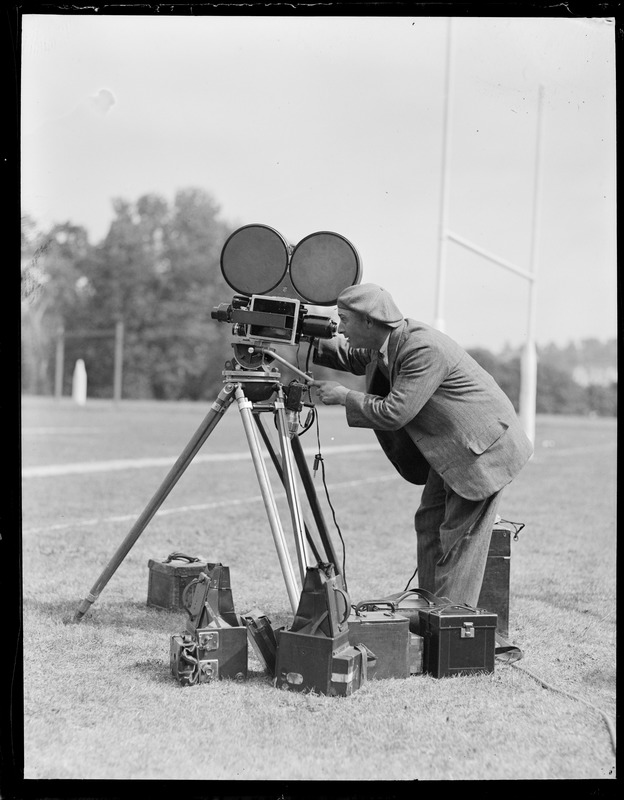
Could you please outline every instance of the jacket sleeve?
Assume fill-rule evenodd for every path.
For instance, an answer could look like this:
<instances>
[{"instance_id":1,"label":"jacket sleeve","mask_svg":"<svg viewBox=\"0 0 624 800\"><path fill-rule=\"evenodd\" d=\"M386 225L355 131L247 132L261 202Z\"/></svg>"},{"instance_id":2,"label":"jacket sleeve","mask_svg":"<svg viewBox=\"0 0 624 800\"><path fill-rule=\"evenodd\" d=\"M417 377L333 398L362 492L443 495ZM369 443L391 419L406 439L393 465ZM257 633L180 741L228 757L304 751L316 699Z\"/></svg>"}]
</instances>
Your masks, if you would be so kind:
<instances>
[{"instance_id":1,"label":"jacket sleeve","mask_svg":"<svg viewBox=\"0 0 624 800\"><path fill-rule=\"evenodd\" d=\"M318 341L313 354L314 363L337 370L349 372L356 375L363 375L366 371L366 367L373 358L373 351L365 349L358 349L350 347L344 337L340 336L327 341Z\"/></svg>"},{"instance_id":2,"label":"jacket sleeve","mask_svg":"<svg viewBox=\"0 0 624 800\"><path fill-rule=\"evenodd\" d=\"M430 344L424 344L407 351L396 365L397 372L386 398L353 390L349 391L346 400L346 411L347 421L350 426L395 431L403 427L413 419L438 388L449 372L449 364L443 353Z\"/></svg>"}]
</instances>

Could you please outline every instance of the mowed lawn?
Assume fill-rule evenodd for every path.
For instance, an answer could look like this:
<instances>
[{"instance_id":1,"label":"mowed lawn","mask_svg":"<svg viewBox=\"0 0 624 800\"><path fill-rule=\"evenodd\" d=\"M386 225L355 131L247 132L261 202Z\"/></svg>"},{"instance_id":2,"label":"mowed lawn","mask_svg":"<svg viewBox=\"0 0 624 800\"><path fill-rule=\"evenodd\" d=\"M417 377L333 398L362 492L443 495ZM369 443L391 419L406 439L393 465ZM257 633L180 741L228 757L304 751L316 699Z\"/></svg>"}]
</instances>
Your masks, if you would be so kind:
<instances>
[{"instance_id":1,"label":"mowed lawn","mask_svg":"<svg viewBox=\"0 0 624 800\"><path fill-rule=\"evenodd\" d=\"M404 680L371 681L347 699L277 691L250 650L248 680L181 688L169 673L169 640L185 626L185 614L147 607L148 561L177 551L229 565L236 611L262 610L276 623L289 624L292 612L236 405L229 410L81 622L73 622L74 613L208 411L210 404L90 401L82 408L65 399L24 398L22 412L22 507L25 779L111 779L387 781L415 780L614 779L613 742L603 712L615 719L616 581L615 515L616 497L616 420L538 416L535 456L503 497L501 516L526 525L512 545L511 636L526 652L518 666L497 665L494 674L445 679L417 676ZM329 493L346 547L346 578L352 603L402 590L417 566L413 516L422 490L401 480L379 450L372 432L347 428L343 408L319 408L320 438ZM344 555L318 470L315 481L336 549ZM301 439L311 465L318 448L315 427ZM289 514L276 478L275 491L289 539Z\"/></svg>"}]
</instances>

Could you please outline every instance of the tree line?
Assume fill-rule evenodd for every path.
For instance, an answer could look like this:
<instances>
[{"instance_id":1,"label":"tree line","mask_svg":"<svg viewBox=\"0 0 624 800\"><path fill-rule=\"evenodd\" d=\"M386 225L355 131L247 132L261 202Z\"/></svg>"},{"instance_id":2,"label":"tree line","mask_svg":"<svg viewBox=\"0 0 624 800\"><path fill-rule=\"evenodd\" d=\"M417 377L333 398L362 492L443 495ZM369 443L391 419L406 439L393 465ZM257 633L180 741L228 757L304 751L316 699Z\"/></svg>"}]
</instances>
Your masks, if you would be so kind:
<instances>
[{"instance_id":1,"label":"tree line","mask_svg":"<svg viewBox=\"0 0 624 800\"><path fill-rule=\"evenodd\" d=\"M223 364L232 356L231 326L212 319L211 310L234 295L221 274L220 255L223 244L236 227L221 218L221 209L213 197L203 189L189 188L177 192L172 203L155 194L145 194L133 203L120 198L113 201L113 219L104 240L92 245L85 229L68 221L43 232L29 216L22 217L22 337L21 360L22 392L47 396L54 391L56 341L62 329L65 333L64 394L70 394L73 365L79 357L86 362L90 397L111 398L114 352L114 336L88 337L80 333L113 330L117 321L124 321L123 397L127 399L212 400L221 389ZM580 384L573 375L582 351L594 363L615 365L615 342L604 344L589 339L584 345L561 348L550 345L538 352L537 412L546 413L616 415L617 381ZM520 384L520 356L509 349L498 355L480 347L469 352L495 378L517 408ZM308 345L301 343L301 352L288 353L303 369ZM330 371L313 368L319 378L332 377ZM359 388L358 379L349 377L345 382Z\"/></svg>"}]
</instances>

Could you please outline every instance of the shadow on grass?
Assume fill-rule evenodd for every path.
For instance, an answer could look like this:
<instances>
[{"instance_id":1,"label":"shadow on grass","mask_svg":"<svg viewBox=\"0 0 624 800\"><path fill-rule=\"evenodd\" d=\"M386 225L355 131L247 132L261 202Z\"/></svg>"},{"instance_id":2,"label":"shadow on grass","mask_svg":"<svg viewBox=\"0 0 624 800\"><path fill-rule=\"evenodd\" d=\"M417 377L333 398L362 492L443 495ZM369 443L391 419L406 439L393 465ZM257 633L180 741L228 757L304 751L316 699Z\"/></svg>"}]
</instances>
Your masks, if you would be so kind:
<instances>
[{"instance_id":1,"label":"shadow on grass","mask_svg":"<svg viewBox=\"0 0 624 800\"><path fill-rule=\"evenodd\" d=\"M153 658L135 662L130 668L132 671L141 675L144 680L152 683L172 685L172 682L182 689L192 689L193 687L184 686L178 683L172 676L169 668L169 664L158 658ZM259 685L272 685L272 679L265 671L248 670L246 680L242 681L237 681L233 679L225 679L218 683L241 683Z\"/></svg>"},{"instance_id":2,"label":"shadow on grass","mask_svg":"<svg viewBox=\"0 0 624 800\"><path fill-rule=\"evenodd\" d=\"M51 619L55 619L66 625L72 624L108 627L124 627L165 632L185 628L187 617L186 613L180 610L171 610L155 608L138 601L106 601L102 605L94 604L86 611L81 619L77 620L75 616L81 604L81 600L46 600L35 598L24 599L23 609L24 613L31 611Z\"/></svg>"},{"instance_id":3,"label":"shadow on grass","mask_svg":"<svg viewBox=\"0 0 624 800\"><path fill-rule=\"evenodd\" d=\"M615 606L615 601L611 593L600 597L594 594L581 593L574 591L558 591L556 595L554 593L547 595L541 590L534 591L517 591L514 596L518 600L526 600L546 604L552 608L567 612L573 612L585 615L590 619L596 619L600 622L611 617L612 610Z\"/></svg>"}]
</instances>

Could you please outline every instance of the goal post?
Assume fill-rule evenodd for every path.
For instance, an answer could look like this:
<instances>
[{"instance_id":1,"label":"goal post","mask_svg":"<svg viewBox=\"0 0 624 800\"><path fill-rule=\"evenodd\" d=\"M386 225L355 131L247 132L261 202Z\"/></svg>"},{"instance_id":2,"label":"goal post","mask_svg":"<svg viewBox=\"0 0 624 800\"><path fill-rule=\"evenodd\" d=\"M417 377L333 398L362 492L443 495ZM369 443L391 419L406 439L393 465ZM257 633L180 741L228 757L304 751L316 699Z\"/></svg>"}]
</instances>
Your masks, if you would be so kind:
<instances>
[{"instance_id":1,"label":"goal post","mask_svg":"<svg viewBox=\"0 0 624 800\"><path fill-rule=\"evenodd\" d=\"M434 326L441 331L445 331L444 308L444 299L446 288L447 245L450 241L515 274L528 281L529 293L526 337L521 356L519 418L528 437L534 444L537 388L537 351L535 339L536 317L536 295L540 212L542 127L544 88L541 84L538 90L537 120L534 171L531 235L530 269L524 269L503 259L450 230L448 225L450 184L450 137L452 109L452 81L453 75L452 21L449 17L447 28L445 95L443 122L442 186L440 199L438 255L434 320Z\"/></svg>"}]
</instances>

